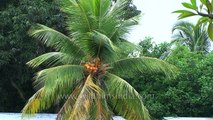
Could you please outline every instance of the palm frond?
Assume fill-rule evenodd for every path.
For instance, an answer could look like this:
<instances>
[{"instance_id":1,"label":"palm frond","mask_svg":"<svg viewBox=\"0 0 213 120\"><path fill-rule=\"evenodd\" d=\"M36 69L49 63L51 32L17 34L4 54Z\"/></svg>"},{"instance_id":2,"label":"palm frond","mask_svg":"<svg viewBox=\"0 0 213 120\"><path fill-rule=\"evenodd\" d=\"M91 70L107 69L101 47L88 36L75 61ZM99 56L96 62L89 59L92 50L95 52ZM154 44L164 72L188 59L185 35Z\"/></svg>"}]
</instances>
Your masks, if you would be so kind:
<instances>
[{"instance_id":1,"label":"palm frond","mask_svg":"<svg viewBox=\"0 0 213 120\"><path fill-rule=\"evenodd\" d=\"M194 25L192 23L183 21L179 21L173 26L172 31L173 33L174 31L179 29L180 27L180 30L184 30L182 31L189 30L193 30L194 26L193 28ZM188 31L187 32L188 34Z\"/></svg>"},{"instance_id":2,"label":"palm frond","mask_svg":"<svg viewBox=\"0 0 213 120\"><path fill-rule=\"evenodd\" d=\"M72 109L72 112L70 113L69 120L80 120L84 119L89 118L90 114L88 113L90 113L90 109L94 104L97 97L101 97L101 92L103 92L101 88L93 83L92 76L93 75L89 75L87 78L83 87L77 98L75 103Z\"/></svg>"},{"instance_id":3,"label":"palm frond","mask_svg":"<svg viewBox=\"0 0 213 120\"><path fill-rule=\"evenodd\" d=\"M113 112L110 110L108 105L105 91L103 92L101 92L100 96L96 97L94 105L90 108L90 113L89 120L112 120ZM101 88L103 89L103 85ZM99 85L101 84L96 84Z\"/></svg>"},{"instance_id":4,"label":"palm frond","mask_svg":"<svg viewBox=\"0 0 213 120\"><path fill-rule=\"evenodd\" d=\"M68 28L72 33L73 31L72 36L74 36L73 33L75 34L76 32L81 33L89 32L97 28L98 24L97 23L97 19L93 14L93 10L91 8L92 0L87 1L83 0L77 0L79 1L73 0L63 0L61 1L62 9L66 14L67 12L68 18L67 22Z\"/></svg>"},{"instance_id":5,"label":"palm frond","mask_svg":"<svg viewBox=\"0 0 213 120\"><path fill-rule=\"evenodd\" d=\"M107 102L105 98L99 98L95 101L97 101L95 107L96 105L95 110L96 112L94 116L95 117L94 120L103 120L101 119L106 120L110 120L112 118L112 114L108 107L108 106ZM93 116L90 117L90 118L91 119ZM104 96L103 93L102 96Z\"/></svg>"},{"instance_id":6,"label":"palm frond","mask_svg":"<svg viewBox=\"0 0 213 120\"><path fill-rule=\"evenodd\" d=\"M35 87L40 88L29 100L25 106L22 112L24 113L22 114L33 114L38 112L49 108L52 104L57 102L62 99L68 94L73 91L74 86L80 84L82 79L83 79L83 68L82 66L72 65L62 65L64 66L60 66L42 70L43 71L38 72L37 76L35 78ZM31 107L33 106L34 108L32 109Z\"/></svg>"},{"instance_id":7,"label":"palm frond","mask_svg":"<svg viewBox=\"0 0 213 120\"><path fill-rule=\"evenodd\" d=\"M22 114L23 116L28 115L32 115L40 111L39 110L39 109L41 105L41 101L42 102L40 98L45 94L43 94L44 92L44 88L42 88L36 92L28 101L28 102L22 110Z\"/></svg>"},{"instance_id":8,"label":"palm frond","mask_svg":"<svg viewBox=\"0 0 213 120\"><path fill-rule=\"evenodd\" d=\"M111 9L108 14L111 16L117 16L115 17L122 19L120 20L124 20L121 18L123 18L126 11L124 10L127 6L128 5L128 1L126 0L116 0L116 2L112 5Z\"/></svg>"},{"instance_id":9,"label":"palm frond","mask_svg":"<svg viewBox=\"0 0 213 120\"><path fill-rule=\"evenodd\" d=\"M113 4L111 1L107 0L88 0L90 1L81 0L75 1L77 0L63 0L62 3L62 7L64 12L68 14L69 19L67 23L69 27L69 29L72 33L73 38L76 40L80 38L82 38L78 36L80 35L88 32L97 31L104 34L105 35L113 42L115 42L119 40L119 38L123 36L127 32L130 27L137 24L138 17L131 18L127 20L124 20L126 9L128 2L127 0L118 0Z\"/></svg>"},{"instance_id":10,"label":"palm frond","mask_svg":"<svg viewBox=\"0 0 213 120\"><path fill-rule=\"evenodd\" d=\"M68 86L73 84L82 79L83 79L83 74L84 68L83 66L75 65L61 65L63 66L58 66L46 69L39 71L35 77L35 79L34 83L35 87L45 86L45 89L50 89L50 91L54 89L58 86L58 87L62 87L57 89L62 90L67 88Z\"/></svg>"},{"instance_id":11,"label":"palm frond","mask_svg":"<svg viewBox=\"0 0 213 120\"><path fill-rule=\"evenodd\" d=\"M176 67L162 60L154 58L148 57L137 57L135 58L128 58L119 60L113 63L110 63L110 66L113 68L108 71L110 72L117 75L122 77L126 77L128 75L135 75L134 73L140 72L143 73L163 73L168 79L173 78L176 76L177 76L178 70Z\"/></svg>"},{"instance_id":12,"label":"palm frond","mask_svg":"<svg viewBox=\"0 0 213 120\"><path fill-rule=\"evenodd\" d=\"M150 120L149 115L149 114L142 101L142 99L139 93L127 82L121 78L113 74L107 73L105 76L106 86L107 84L108 90L108 94L110 103L108 104L111 104L111 108L113 109L113 112L115 112L127 119L130 120Z\"/></svg>"},{"instance_id":13,"label":"palm frond","mask_svg":"<svg viewBox=\"0 0 213 120\"><path fill-rule=\"evenodd\" d=\"M103 17L104 16L109 12L111 4L111 1L107 0L92 0L92 2L91 2L93 7L94 15L96 15L98 17Z\"/></svg>"},{"instance_id":14,"label":"palm frond","mask_svg":"<svg viewBox=\"0 0 213 120\"><path fill-rule=\"evenodd\" d=\"M136 45L135 44L123 39L121 39L115 43L116 47L118 47L117 55L118 54L119 55L119 59L122 59L128 57L129 55L130 54L135 51L139 50L138 46Z\"/></svg>"},{"instance_id":15,"label":"palm frond","mask_svg":"<svg viewBox=\"0 0 213 120\"><path fill-rule=\"evenodd\" d=\"M90 32L80 40L76 41L76 45L77 44L83 48L88 54L90 56L93 58L99 57L102 61L111 61L116 60L113 58L116 58L116 54L115 54L117 49L108 37L101 33L96 31L92 31L94 32Z\"/></svg>"},{"instance_id":16,"label":"palm frond","mask_svg":"<svg viewBox=\"0 0 213 120\"><path fill-rule=\"evenodd\" d=\"M125 0L118 0L113 4L112 4L111 8L106 15L100 18L100 23L99 28L98 30L105 34L107 36L113 41L111 42L115 42L123 35L122 33L120 37L118 34L119 34L119 30L121 30L123 26L123 30L125 27L122 25L128 25L123 23L128 23L123 19L125 18L123 18L126 11L125 12L125 8L127 5L127 1Z\"/></svg>"},{"instance_id":17,"label":"palm frond","mask_svg":"<svg viewBox=\"0 0 213 120\"><path fill-rule=\"evenodd\" d=\"M27 61L27 65L29 65L31 67L37 67L41 65L52 66L64 64L80 64L80 60L82 59L73 58L70 54L59 52L48 52L50 53L46 53L39 56L33 59L28 62Z\"/></svg>"},{"instance_id":18,"label":"palm frond","mask_svg":"<svg viewBox=\"0 0 213 120\"><path fill-rule=\"evenodd\" d=\"M79 86L75 87L75 89L73 91L67 99L66 101L58 113L56 120L66 120L69 116L70 112L71 114L72 108L73 108L77 98L82 89L83 85L81 83Z\"/></svg>"},{"instance_id":19,"label":"palm frond","mask_svg":"<svg viewBox=\"0 0 213 120\"><path fill-rule=\"evenodd\" d=\"M57 102L62 99L64 99L64 97L70 94L76 85L81 84L83 77L83 72L84 68L82 66L72 65L62 65L64 66L60 66L42 70L43 71L38 72L37 76L34 78L36 79L34 83L35 87L38 88L44 86L45 88L45 95L42 99L45 103L46 101L46 106L49 106L56 102Z\"/></svg>"},{"instance_id":20,"label":"palm frond","mask_svg":"<svg viewBox=\"0 0 213 120\"><path fill-rule=\"evenodd\" d=\"M32 27L29 31L29 34L34 37L38 39L42 42L49 47L55 48L58 51L66 53L72 55L74 57L83 57L85 53L83 51L79 46L75 45L75 43L67 36L57 31L46 26L40 24L36 24L36 25Z\"/></svg>"},{"instance_id":21,"label":"palm frond","mask_svg":"<svg viewBox=\"0 0 213 120\"><path fill-rule=\"evenodd\" d=\"M139 20L140 16L136 16L132 18L131 18L121 21L120 22L120 23L113 32L112 30L111 32L110 39L112 39L114 43L116 43L118 39L125 39L127 34L129 34L129 32L133 26L137 25Z\"/></svg>"}]
</instances>

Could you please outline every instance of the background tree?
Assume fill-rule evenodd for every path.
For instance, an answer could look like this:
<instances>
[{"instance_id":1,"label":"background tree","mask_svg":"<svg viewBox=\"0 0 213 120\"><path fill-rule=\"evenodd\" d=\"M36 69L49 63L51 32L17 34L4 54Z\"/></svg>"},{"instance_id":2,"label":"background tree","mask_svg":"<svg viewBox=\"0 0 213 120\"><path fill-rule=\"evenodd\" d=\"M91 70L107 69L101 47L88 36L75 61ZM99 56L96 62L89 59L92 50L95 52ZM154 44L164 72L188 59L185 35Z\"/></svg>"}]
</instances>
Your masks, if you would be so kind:
<instances>
[{"instance_id":1,"label":"background tree","mask_svg":"<svg viewBox=\"0 0 213 120\"><path fill-rule=\"evenodd\" d=\"M210 117L213 115L207 111L212 111L212 96L209 94L212 94L213 90L212 84L213 80L211 79L212 75L212 54L207 55L199 54L194 52L190 52L186 47L178 47L171 55L168 59L169 62L174 64L180 68L181 72L181 73L178 78L177 77L172 86L170 86L166 94L165 93L166 98L165 101L174 101L169 103L168 106L168 111L173 114L175 115L182 116L205 116ZM206 111L206 112L200 111L201 109ZM182 111L184 108L186 111Z\"/></svg>"},{"instance_id":2,"label":"background tree","mask_svg":"<svg viewBox=\"0 0 213 120\"><path fill-rule=\"evenodd\" d=\"M151 37L145 37L145 39L139 42L138 47L139 45L140 56L145 56L158 58L163 59L165 59L168 54L170 53L171 45L170 43L165 42L158 44L154 44L156 43L152 42L153 38Z\"/></svg>"},{"instance_id":3,"label":"background tree","mask_svg":"<svg viewBox=\"0 0 213 120\"><path fill-rule=\"evenodd\" d=\"M189 51L195 52L193 51L199 52L208 53L210 48L210 39L209 39L207 31L204 25L200 25L196 27L196 26L189 22L181 21L175 24L172 29L174 41L173 39L174 44L175 42L180 44L185 45L191 50Z\"/></svg>"},{"instance_id":4,"label":"background tree","mask_svg":"<svg viewBox=\"0 0 213 120\"><path fill-rule=\"evenodd\" d=\"M34 22L42 23L52 27L60 31L65 32L63 22L64 24L64 18L62 14L59 9L57 4L51 0L47 1L33 0L35 1L24 0L14 2L12 1L6 1L7 3L0 12L0 72L0 95L2 96L0 100L1 108L0 106L0 111L5 112L20 112L23 106L27 100L34 92L31 81L34 71L29 69L26 65L26 62L38 55L44 52L49 50L48 48L44 48L44 46L34 40L27 35L27 31L29 30L30 26L34 24ZM14 100L14 96L16 97Z\"/></svg>"},{"instance_id":5,"label":"background tree","mask_svg":"<svg viewBox=\"0 0 213 120\"><path fill-rule=\"evenodd\" d=\"M177 116L200 117L212 117L211 110L212 112L212 103L213 105L212 99L213 99L211 95L213 91L212 81L212 69L213 71L212 62L212 53L205 55L195 52L190 51L187 46L179 46L172 50L170 55L166 59L168 63L174 64L180 69L180 73L176 79L168 80L163 77L162 74L136 74L135 77L128 78L129 83L133 85L140 93L143 97L151 116L152 116L156 119L161 119L166 116Z\"/></svg>"},{"instance_id":6,"label":"background tree","mask_svg":"<svg viewBox=\"0 0 213 120\"><path fill-rule=\"evenodd\" d=\"M126 13L124 15L124 19L128 19L133 17L136 16L140 15L141 11L137 9L138 8L134 5L132 0L126 0L128 1L127 5L128 4L125 8ZM116 2L118 0L111 0Z\"/></svg>"}]
</instances>

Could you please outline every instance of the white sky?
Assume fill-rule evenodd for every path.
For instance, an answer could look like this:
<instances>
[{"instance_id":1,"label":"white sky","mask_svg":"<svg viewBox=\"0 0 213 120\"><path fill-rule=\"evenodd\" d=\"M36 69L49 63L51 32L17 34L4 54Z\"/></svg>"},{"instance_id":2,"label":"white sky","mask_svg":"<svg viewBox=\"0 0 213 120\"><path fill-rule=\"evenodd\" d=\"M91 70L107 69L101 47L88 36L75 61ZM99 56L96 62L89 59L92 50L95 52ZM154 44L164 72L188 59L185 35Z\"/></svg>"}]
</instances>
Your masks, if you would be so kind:
<instances>
[{"instance_id":1,"label":"white sky","mask_svg":"<svg viewBox=\"0 0 213 120\"><path fill-rule=\"evenodd\" d=\"M160 43L164 41L168 41L167 42L171 41L171 34L172 36L171 30L173 26L178 19L177 18L179 14L176 14L172 13L173 11L181 9L184 9L181 3L184 2L190 2L190 0L134 0L133 2L137 7L140 11L141 10L143 15L142 16L140 22L140 24L134 27L130 33L129 38L130 41L136 43L137 43L144 39L144 37L149 36L154 38L154 42L156 43ZM185 20L190 21L194 23L197 21L198 17L190 17L192 18L182 19Z\"/></svg>"}]
</instances>

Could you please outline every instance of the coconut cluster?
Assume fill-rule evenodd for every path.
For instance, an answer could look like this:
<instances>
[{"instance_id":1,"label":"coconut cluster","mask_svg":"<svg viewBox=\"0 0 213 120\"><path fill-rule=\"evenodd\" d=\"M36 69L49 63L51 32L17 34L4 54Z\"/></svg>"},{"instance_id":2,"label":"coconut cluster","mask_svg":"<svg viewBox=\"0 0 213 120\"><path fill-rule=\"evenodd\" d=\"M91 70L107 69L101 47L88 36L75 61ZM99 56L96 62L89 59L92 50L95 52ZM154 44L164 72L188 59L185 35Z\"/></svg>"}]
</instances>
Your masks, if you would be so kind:
<instances>
[{"instance_id":1,"label":"coconut cluster","mask_svg":"<svg viewBox=\"0 0 213 120\"><path fill-rule=\"evenodd\" d=\"M98 66L94 65L96 64L91 63L88 63L84 64L85 69L90 72L95 73L98 71Z\"/></svg>"}]
</instances>

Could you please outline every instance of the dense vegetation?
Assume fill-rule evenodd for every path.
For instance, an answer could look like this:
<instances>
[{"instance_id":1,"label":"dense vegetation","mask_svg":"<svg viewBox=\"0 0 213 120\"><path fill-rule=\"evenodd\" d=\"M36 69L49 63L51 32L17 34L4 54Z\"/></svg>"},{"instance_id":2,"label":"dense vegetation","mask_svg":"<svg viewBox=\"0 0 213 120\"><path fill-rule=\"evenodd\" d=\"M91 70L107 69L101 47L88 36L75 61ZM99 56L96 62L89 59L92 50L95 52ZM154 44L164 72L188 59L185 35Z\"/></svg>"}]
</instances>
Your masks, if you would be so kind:
<instances>
[{"instance_id":1,"label":"dense vegetation","mask_svg":"<svg viewBox=\"0 0 213 120\"><path fill-rule=\"evenodd\" d=\"M42 1L38 0L32 1L25 0L19 1L14 1L6 1L5 2L1 8L4 8L0 12L0 27L1 31L0 36L0 77L1 75L0 82L0 91L1 97L0 101L1 105L0 110L3 111L14 111L19 112L31 94L34 92L31 81L33 75L33 71L26 66L26 62L32 58L39 55L45 51L48 51L48 48L44 48L44 46L34 40L27 35L27 32L31 26L35 23L40 23L45 24L54 28L60 31L64 31L64 27L63 24L64 18L60 12L57 4L51 1Z\"/></svg>"},{"instance_id":2,"label":"dense vegetation","mask_svg":"<svg viewBox=\"0 0 213 120\"><path fill-rule=\"evenodd\" d=\"M129 81L138 90L142 92L140 92L144 99L145 103L150 111L151 115L156 118L160 118L163 116L196 116L194 117L202 116L206 116L211 117L213 108L213 104L212 100L213 98L211 95L213 92L213 83L212 76L213 64L212 62L213 56L212 52L206 55L201 52L191 52L187 46L178 45L172 49L165 49L165 46L161 47L156 51L154 48L158 46L162 46L162 44L158 45L143 44L144 48L147 48L147 52L143 53L149 56L154 56L159 57L158 55L156 56L163 47L164 51L161 57L165 59L166 61L175 65L180 69L180 73L176 79L172 80L167 80L163 78L161 74L151 74L143 75L139 74L134 78L130 78ZM144 43L144 41L150 41L149 39L146 39L140 43ZM169 46L168 42L166 46ZM166 58L165 55L169 55ZM145 42L150 43L152 42Z\"/></svg>"},{"instance_id":3,"label":"dense vegetation","mask_svg":"<svg viewBox=\"0 0 213 120\"><path fill-rule=\"evenodd\" d=\"M212 116L213 106L213 96L212 98L213 90L213 56L209 48L207 53L206 51L190 51L191 48L184 44L180 44L175 47L171 47L173 43L166 43L156 44L151 41L151 37L139 43L137 51L139 51L140 56L149 56L163 59L170 63L175 65L180 69L180 73L176 79L169 80L165 79L163 75L159 74L150 74L142 75L138 73L133 77L129 77L127 78L130 83L144 98L144 102L153 118L161 118L164 116ZM57 4L51 0L36 0L32 1L26 0L19 1L11 0L2 0L0 6L0 51L0 106L0 112L20 112L29 97L35 92L32 86L31 80L35 71L26 66L26 62L35 57L45 52L52 50L51 48L47 48L27 35L27 32L34 23L41 23L57 30L63 33L67 33L64 24L65 15L61 13ZM135 9L131 4L130 11L126 16L136 15L140 12ZM209 43L208 46L201 46L208 49Z\"/></svg>"}]
</instances>

